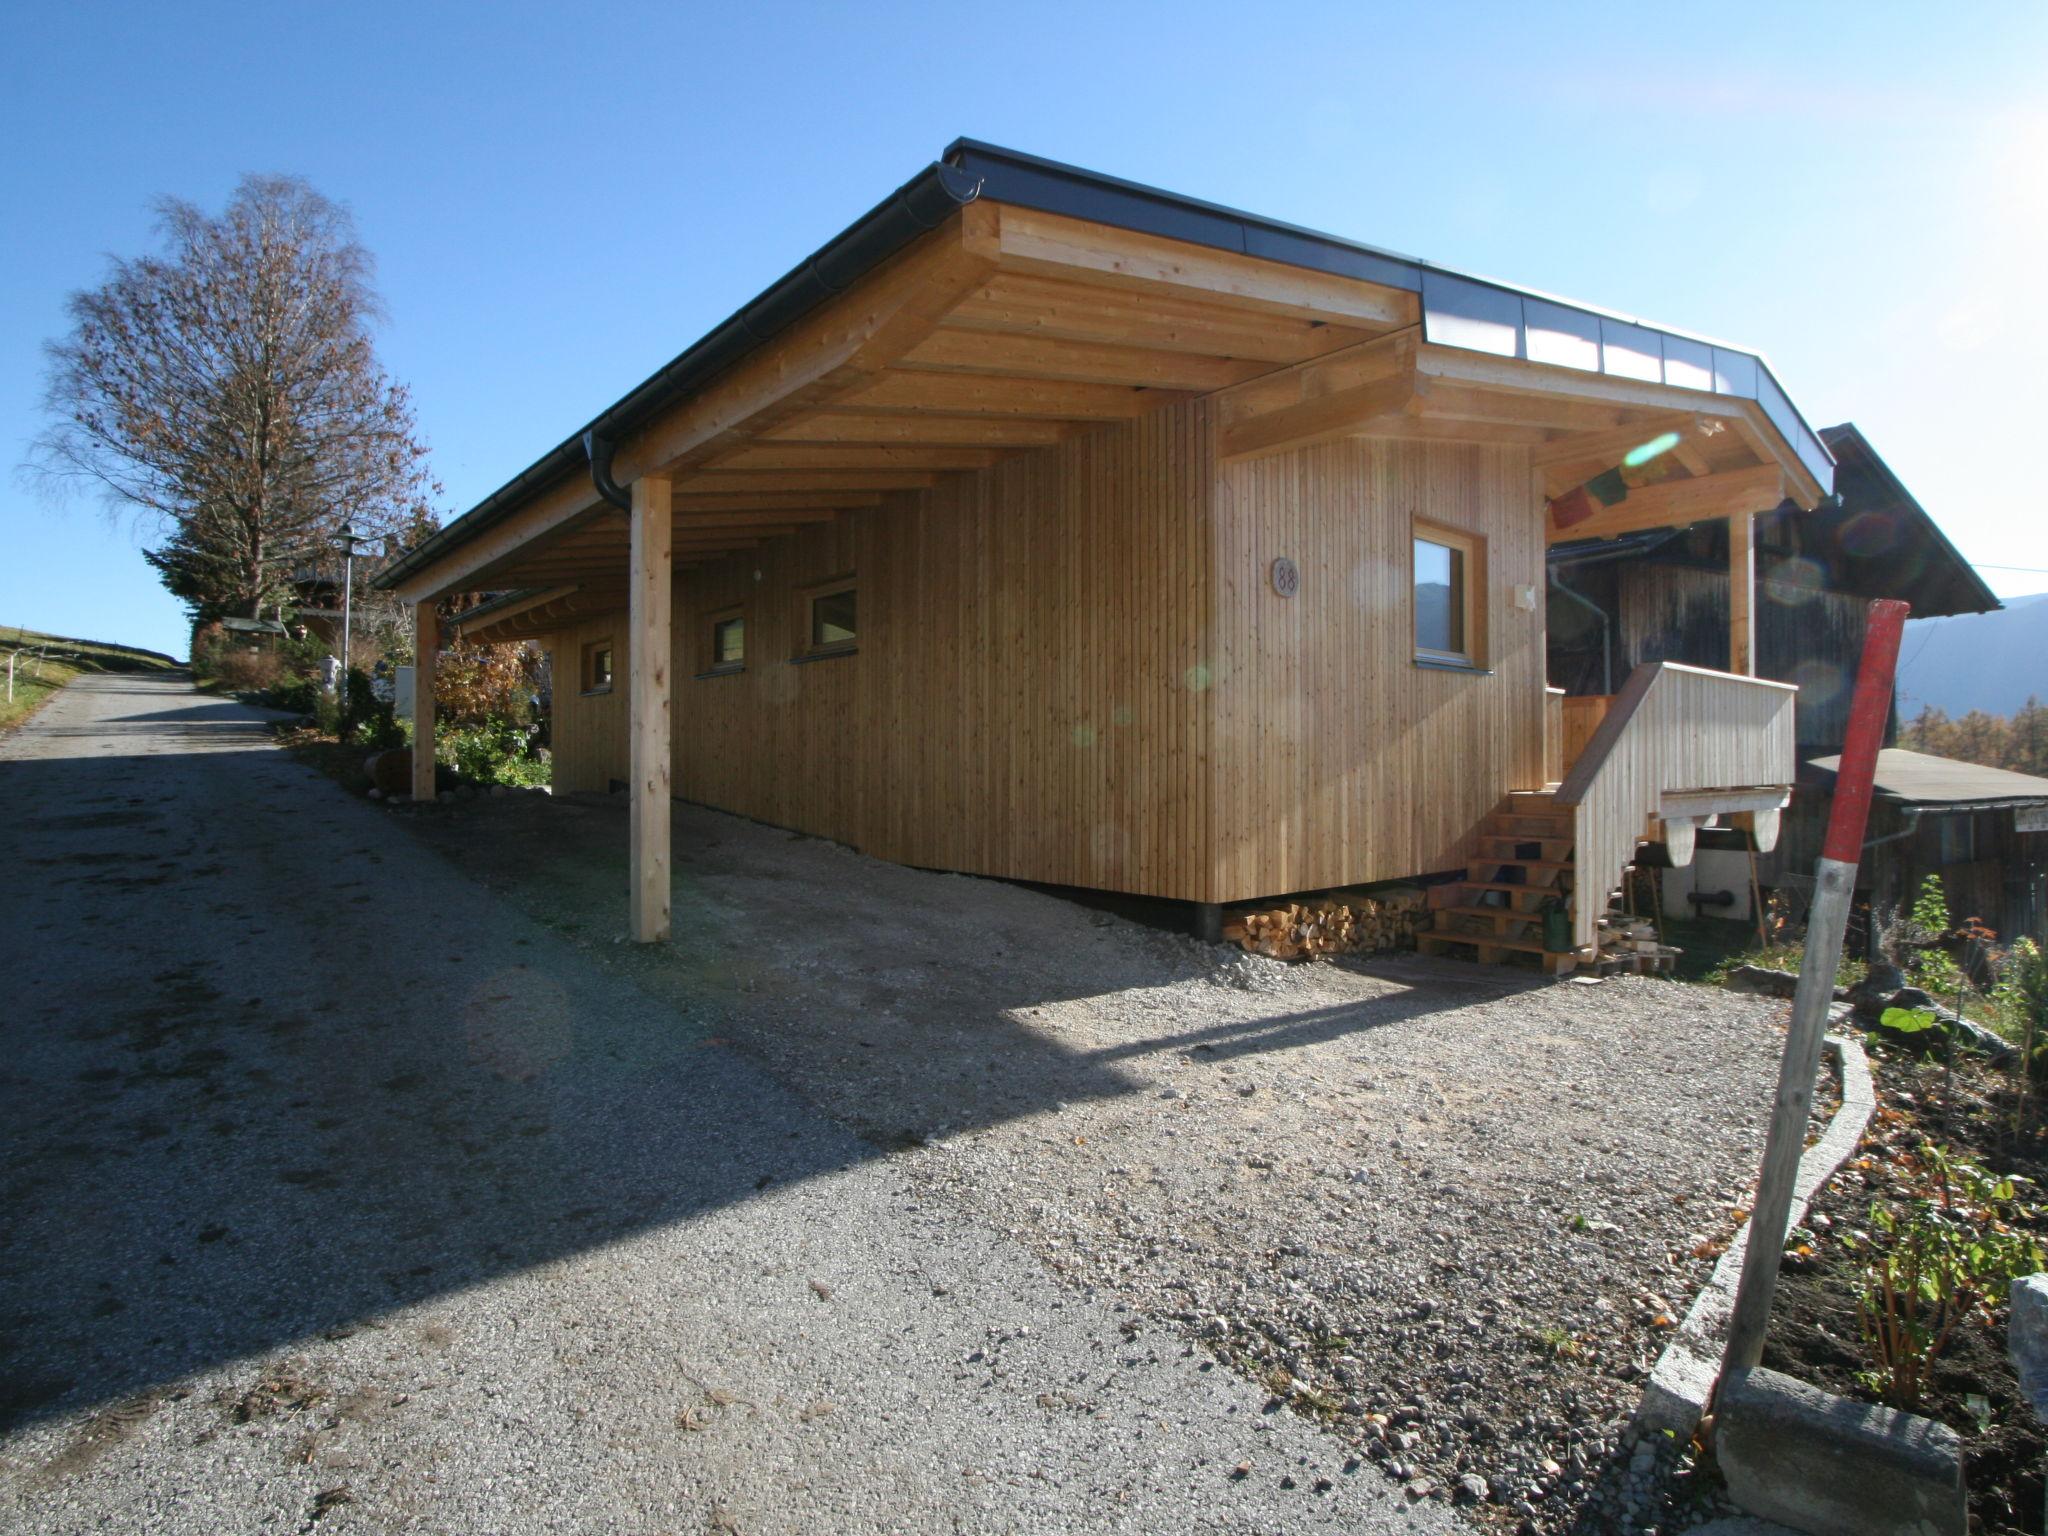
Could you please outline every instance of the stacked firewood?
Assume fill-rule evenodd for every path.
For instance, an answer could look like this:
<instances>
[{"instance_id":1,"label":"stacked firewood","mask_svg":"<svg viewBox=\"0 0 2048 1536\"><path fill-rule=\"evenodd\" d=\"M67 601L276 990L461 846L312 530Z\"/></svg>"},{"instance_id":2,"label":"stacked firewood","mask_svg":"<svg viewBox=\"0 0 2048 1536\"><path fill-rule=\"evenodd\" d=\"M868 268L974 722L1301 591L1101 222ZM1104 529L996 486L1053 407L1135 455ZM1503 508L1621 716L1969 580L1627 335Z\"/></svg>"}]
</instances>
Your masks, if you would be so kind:
<instances>
[{"instance_id":1,"label":"stacked firewood","mask_svg":"<svg viewBox=\"0 0 2048 1536\"><path fill-rule=\"evenodd\" d=\"M1411 947L1416 932L1429 926L1426 902L1420 893L1401 892L1377 897L1345 894L1293 902L1275 908L1239 913L1224 925L1224 937L1252 953L1285 960L1324 958L1336 954L1373 952Z\"/></svg>"}]
</instances>

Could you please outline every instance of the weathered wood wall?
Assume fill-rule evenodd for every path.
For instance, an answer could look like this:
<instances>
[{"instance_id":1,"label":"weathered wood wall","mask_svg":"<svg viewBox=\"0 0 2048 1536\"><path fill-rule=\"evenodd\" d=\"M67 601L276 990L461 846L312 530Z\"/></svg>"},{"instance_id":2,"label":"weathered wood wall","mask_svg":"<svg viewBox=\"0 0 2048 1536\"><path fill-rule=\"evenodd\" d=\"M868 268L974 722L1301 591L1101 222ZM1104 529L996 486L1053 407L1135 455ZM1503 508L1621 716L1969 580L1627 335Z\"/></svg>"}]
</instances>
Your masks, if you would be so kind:
<instances>
[{"instance_id":1,"label":"weathered wood wall","mask_svg":"<svg viewBox=\"0 0 2048 1536\"><path fill-rule=\"evenodd\" d=\"M1359 440L1217 470L1210 403L1198 400L1083 434L679 576L676 592L676 794L907 864L1204 901L1224 901L1457 867L1471 829L1506 790L1544 782L1543 614L1514 606L1514 587L1541 582L1541 530L1523 450ZM1415 667L1408 581L1411 513L1488 539L1489 668L1477 674ZM625 771L621 696L582 698L573 686L582 644L618 628L599 621L556 636L556 775L564 789L602 789ZM850 574L859 582L859 651L793 662L808 614L803 588ZM710 620L737 607L747 620L745 670L709 677ZM1266 575L1280 553L1300 563L1300 596L1280 599Z\"/></svg>"}]
</instances>

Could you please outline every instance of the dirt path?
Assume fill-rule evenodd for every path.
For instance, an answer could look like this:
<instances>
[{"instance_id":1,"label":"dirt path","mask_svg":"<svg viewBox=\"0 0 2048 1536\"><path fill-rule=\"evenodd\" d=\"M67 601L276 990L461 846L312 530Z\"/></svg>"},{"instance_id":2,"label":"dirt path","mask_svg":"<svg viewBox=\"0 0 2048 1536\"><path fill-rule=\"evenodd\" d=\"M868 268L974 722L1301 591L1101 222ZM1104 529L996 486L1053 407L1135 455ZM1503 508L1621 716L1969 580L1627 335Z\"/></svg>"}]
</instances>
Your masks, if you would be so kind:
<instances>
[{"instance_id":1,"label":"dirt path","mask_svg":"<svg viewBox=\"0 0 2048 1536\"><path fill-rule=\"evenodd\" d=\"M269 746L261 716L168 679L82 678L0 749L0 981L0 1198L0 1528L11 1530L862 1531L1446 1530L1293 1415L1265 1411L1265 1394L1170 1333L1124 1329L1114 1298L1062 1288L1027 1245L794 1095L714 1030L720 1010L677 1005L630 974L588 936L537 923ZM809 1024L847 1038L890 1003L854 990Z\"/></svg>"}]
</instances>

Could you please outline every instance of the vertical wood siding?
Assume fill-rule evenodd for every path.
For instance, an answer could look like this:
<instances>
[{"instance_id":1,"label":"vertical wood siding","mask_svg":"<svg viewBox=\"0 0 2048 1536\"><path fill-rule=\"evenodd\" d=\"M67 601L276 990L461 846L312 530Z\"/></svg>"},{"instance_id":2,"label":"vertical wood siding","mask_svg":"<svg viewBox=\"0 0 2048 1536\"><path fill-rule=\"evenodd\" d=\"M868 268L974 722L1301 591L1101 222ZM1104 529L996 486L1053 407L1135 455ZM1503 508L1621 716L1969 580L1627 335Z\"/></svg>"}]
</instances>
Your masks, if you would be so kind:
<instances>
[{"instance_id":1,"label":"vertical wood siding","mask_svg":"<svg viewBox=\"0 0 2048 1536\"><path fill-rule=\"evenodd\" d=\"M1541 531L1522 450L1355 441L1218 469L1210 403L1198 400L1094 431L680 575L676 587L676 794L910 865L1216 902L1458 867L1471 829L1505 791L1544 783L1543 615L1514 606L1514 587L1542 581ZM1413 667L1409 582L1411 513L1487 539L1488 671L1471 675ZM565 789L600 789L625 774L622 694L590 699L556 688L556 779ZM793 662L808 619L804 587L850 575L859 583L858 652ZM745 670L708 678L711 618L739 607L747 621ZM582 643L624 629L603 620L555 636L557 681L575 679ZM1301 566L1300 596L1280 599L1266 573L1281 553Z\"/></svg>"},{"instance_id":2,"label":"vertical wood siding","mask_svg":"<svg viewBox=\"0 0 2048 1536\"><path fill-rule=\"evenodd\" d=\"M1218 500L1218 615L1214 686L1216 705L1216 899L1231 900L1454 869L1466 863L1471 832L1505 792L1545 783L1545 661L1542 611L1517 608L1514 589L1543 582L1541 525L1526 454L1521 449L1354 438L1222 467ZM1413 663L1411 523L1417 516L1485 539L1487 652L1477 673L1424 667ZM1268 578L1272 562L1283 555L1301 567L1300 594L1282 598Z\"/></svg>"}]
</instances>

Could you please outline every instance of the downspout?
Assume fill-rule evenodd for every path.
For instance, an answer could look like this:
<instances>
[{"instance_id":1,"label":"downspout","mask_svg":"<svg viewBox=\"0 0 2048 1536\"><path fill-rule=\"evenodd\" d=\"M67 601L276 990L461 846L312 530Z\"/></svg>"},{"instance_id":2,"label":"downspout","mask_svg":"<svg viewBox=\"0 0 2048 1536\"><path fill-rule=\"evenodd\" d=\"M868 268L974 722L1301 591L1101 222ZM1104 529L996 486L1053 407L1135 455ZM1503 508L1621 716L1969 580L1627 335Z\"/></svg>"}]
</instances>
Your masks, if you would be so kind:
<instances>
[{"instance_id":1,"label":"downspout","mask_svg":"<svg viewBox=\"0 0 2048 1536\"><path fill-rule=\"evenodd\" d=\"M613 506L630 513L632 504L630 493L616 482L612 473L615 448L612 440L593 429L583 434L583 445L588 460L593 486L602 499Z\"/></svg>"},{"instance_id":2,"label":"downspout","mask_svg":"<svg viewBox=\"0 0 2048 1536\"><path fill-rule=\"evenodd\" d=\"M1552 587L1598 619L1602 637L1603 671L1603 694L1613 697L1612 672L1612 643L1611 639L1612 621L1607 611L1585 595L1565 583L1555 566L1547 567L1547 576Z\"/></svg>"}]
</instances>

